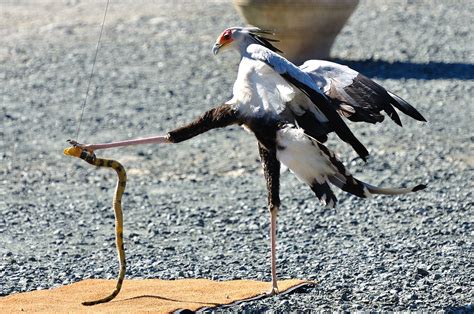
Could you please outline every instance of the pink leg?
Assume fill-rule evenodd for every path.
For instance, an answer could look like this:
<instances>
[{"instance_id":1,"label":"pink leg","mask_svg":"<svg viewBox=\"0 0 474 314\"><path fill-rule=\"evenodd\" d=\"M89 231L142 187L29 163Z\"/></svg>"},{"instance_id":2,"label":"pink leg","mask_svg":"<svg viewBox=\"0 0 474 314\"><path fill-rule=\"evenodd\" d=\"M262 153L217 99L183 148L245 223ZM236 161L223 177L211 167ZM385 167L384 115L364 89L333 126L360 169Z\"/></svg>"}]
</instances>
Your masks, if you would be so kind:
<instances>
[{"instance_id":1,"label":"pink leg","mask_svg":"<svg viewBox=\"0 0 474 314\"><path fill-rule=\"evenodd\" d=\"M152 136L154 137L141 138L121 141L108 143L92 144L86 144L82 145L71 141L72 144L77 144L82 147L86 149L94 151L95 150L105 149L117 147L132 146L132 145L151 144L172 143L168 138L168 136Z\"/></svg>"},{"instance_id":2,"label":"pink leg","mask_svg":"<svg viewBox=\"0 0 474 314\"><path fill-rule=\"evenodd\" d=\"M149 144L178 143L186 140L215 128L219 128L240 122L239 117L237 112L232 105L225 104L208 111L194 121L184 126L169 132L167 135L161 136L156 136L108 143L92 144L80 144L73 140L69 140L70 144L92 151L96 150L136 145Z\"/></svg>"}]
</instances>

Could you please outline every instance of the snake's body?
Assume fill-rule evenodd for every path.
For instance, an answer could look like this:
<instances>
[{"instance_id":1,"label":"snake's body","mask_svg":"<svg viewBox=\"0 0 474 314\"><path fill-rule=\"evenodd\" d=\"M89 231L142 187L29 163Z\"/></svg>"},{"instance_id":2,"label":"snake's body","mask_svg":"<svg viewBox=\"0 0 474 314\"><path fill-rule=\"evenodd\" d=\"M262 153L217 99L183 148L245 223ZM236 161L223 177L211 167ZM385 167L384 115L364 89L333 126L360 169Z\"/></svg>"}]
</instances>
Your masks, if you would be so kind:
<instances>
[{"instance_id":1,"label":"snake's body","mask_svg":"<svg viewBox=\"0 0 474 314\"><path fill-rule=\"evenodd\" d=\"M123 220L121 200L125 190L127 177L125 169L118 161L109 159L97 158L94 153L77 146L73 146L64 150L64 154L71 156L77 157L84 160L90 164L99 167L111 168L115 170L118 176L118 179L113 200L113 207L115 214L115 224L116 246L118 253L120 267L118 279L115 290L108 296L98 300L84 302L81 304L89 306L108 302L117 296L121 289L125 275L126 267L125 254L123 240Z\"/></svg>"}]
</instances>

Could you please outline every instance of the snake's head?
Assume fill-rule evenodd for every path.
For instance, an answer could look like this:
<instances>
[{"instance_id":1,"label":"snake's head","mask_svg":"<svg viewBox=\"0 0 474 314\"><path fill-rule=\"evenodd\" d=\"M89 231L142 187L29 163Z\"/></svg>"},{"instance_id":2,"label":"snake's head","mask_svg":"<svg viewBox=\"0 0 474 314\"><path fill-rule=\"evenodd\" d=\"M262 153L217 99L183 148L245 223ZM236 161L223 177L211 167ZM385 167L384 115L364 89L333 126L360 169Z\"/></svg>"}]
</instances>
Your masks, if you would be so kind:
<instances>
[{"instance_id":1,"label":"snake's head","mask_svg":"<svg viewBox=\"0 0 474 314\"><path fill-rule=\"evenodd\" d=\"M76 157L78 157L78 159L83 151L83 149L82 148L75 146L71 146L73 147L69 147L65 149L64 149L63 153L66 155Z\"/></svg>"}]
</instances>

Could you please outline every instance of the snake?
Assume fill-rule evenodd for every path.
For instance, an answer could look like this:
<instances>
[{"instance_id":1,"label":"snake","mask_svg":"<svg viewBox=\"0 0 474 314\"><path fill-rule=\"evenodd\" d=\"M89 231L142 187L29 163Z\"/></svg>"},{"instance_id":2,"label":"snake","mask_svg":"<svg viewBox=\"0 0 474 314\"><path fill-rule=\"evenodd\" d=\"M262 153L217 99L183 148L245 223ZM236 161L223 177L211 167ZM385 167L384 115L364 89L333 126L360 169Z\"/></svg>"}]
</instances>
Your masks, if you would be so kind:
<instances>
[{"instance_id":1,"label":"snake","mask_svg":"<svg viewBox=\"0 0 474 314\"><path fill-rule=\"evenodd\" d=\"M93 151L83 148L74 141L68 141L73 145L63 151L65 155L76 157L81 159L92 165L99 167L111 168L116 171L118 178L113 199L113 207L115 215L115 239L119 262L119 273L116 286L113 292L107 296L98 300L81 302L84 306L90 306L111 301L113 299L119 294L125 277L126 269L126 264L123 237L123 225L122 202L122 196L125 190L127 178L126 171L120 162L110 159L97 158Z\"/></svg>"}]
</instances>

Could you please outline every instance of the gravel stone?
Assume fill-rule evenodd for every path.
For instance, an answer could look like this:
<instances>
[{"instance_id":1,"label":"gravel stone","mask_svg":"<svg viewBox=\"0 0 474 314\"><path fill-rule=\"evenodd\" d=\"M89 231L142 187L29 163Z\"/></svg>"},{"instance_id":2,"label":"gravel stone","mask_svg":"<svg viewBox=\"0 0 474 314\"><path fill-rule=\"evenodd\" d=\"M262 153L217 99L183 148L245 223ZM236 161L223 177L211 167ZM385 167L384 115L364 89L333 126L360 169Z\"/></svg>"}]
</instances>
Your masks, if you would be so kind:
<instances>
[{"instance_id":1,"label":"gravel stone","mask_svg":"<svg viewBox=\"0 0 474 314\"><path fill-rule=\"evenodd\" d=\"M388 120L379 125L349 124L371 153L371 159L366 165L358 159L348 146L332 136L328 143L358 178L377 185L394 186L428 183L426 191L396 197L380 196L363 200L338 192L338 208L324 209L310 190L287 172L281 176L282 204L278 222L278 273L281 278L300 278L318 281L315 287L289 294L241 304L225 309L231 311L401 311L473 313L473 217L474 147L472 99L474 95L474 74L473 1L407 0L363 0L335 42L331 57L371 77L414 105L430 121L426 125L402 116L403 129ZM62 155L66 139L75 137L106 1L21 1L3 1L0 13L0 95L0 295L51 288L89 278L116 278L118 270L113 233L114 214L111 205L116 175ZM123 200L128 278L208 278L219 280L243 278L270 281L269 216L266 207L266 190L254 137L236 127L213 131L178 145L135 147L99 152L102 157L119 159L128 171L128 185ZM111 1L78 141L101 142L164 133L195 118L203 112L230 99L239 59L233 51L214 57L210 51L215 38L226 27L243 24L229 0L137 1Z\"/></svg>"}]
</instances>

